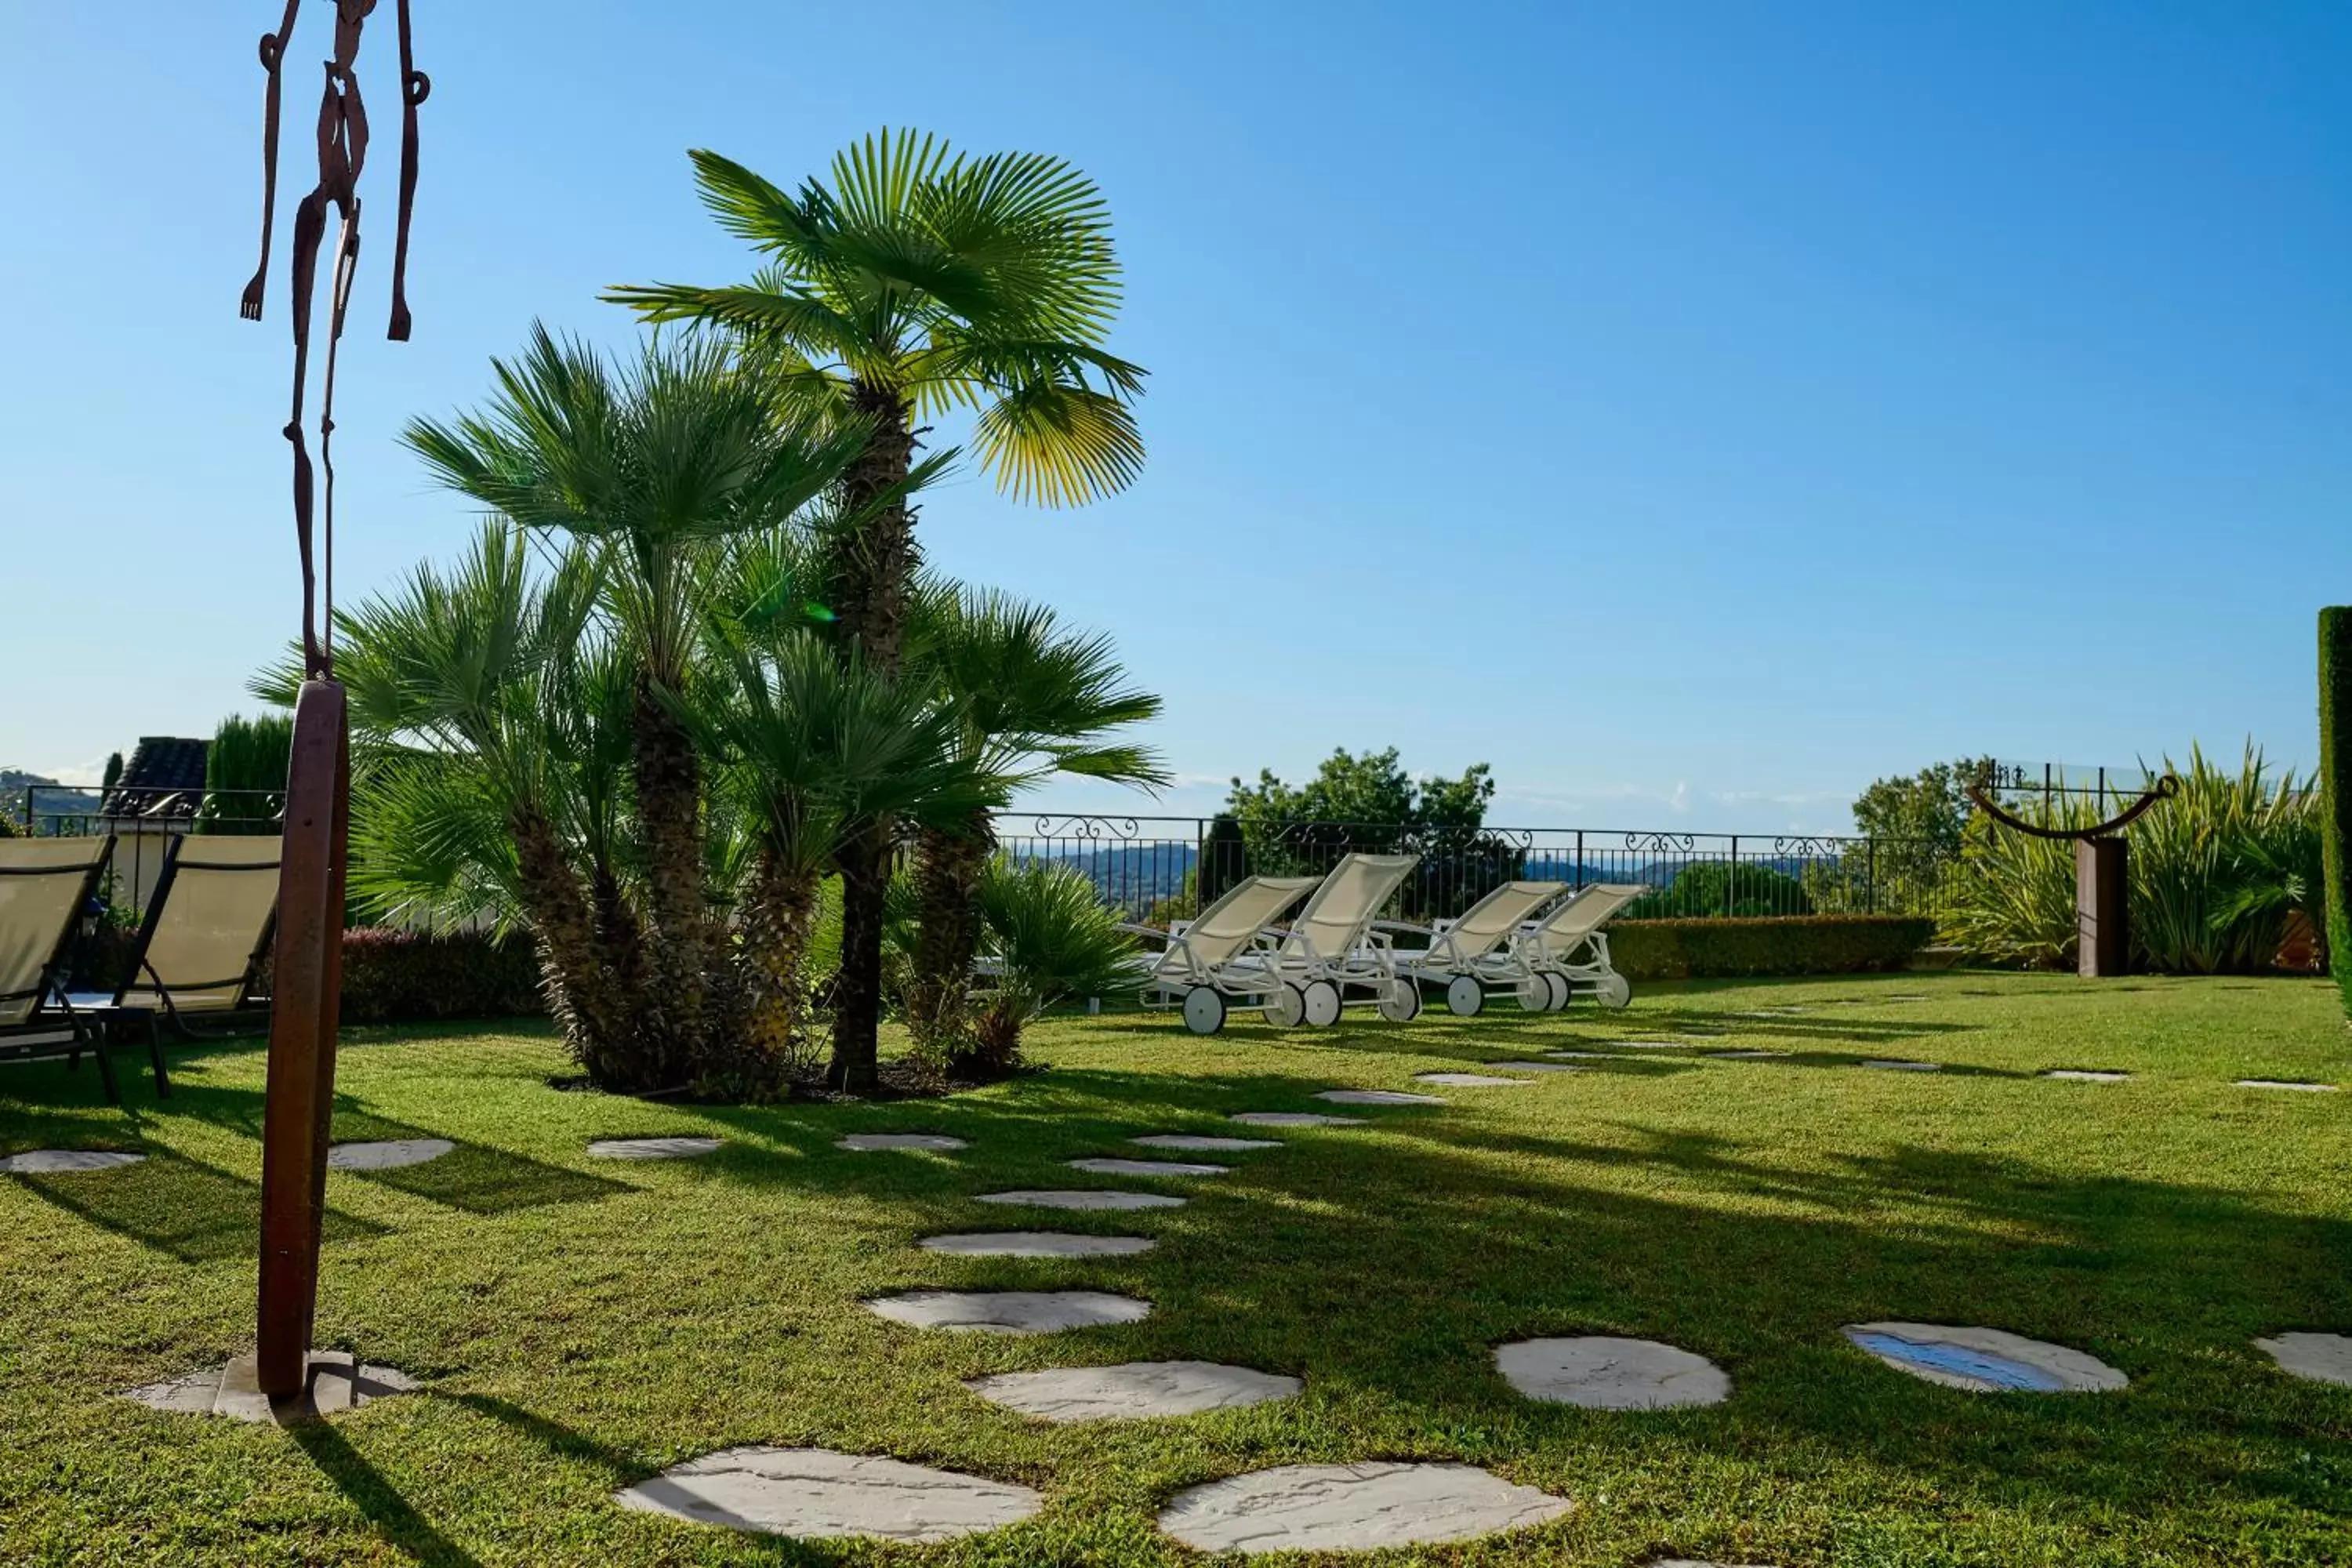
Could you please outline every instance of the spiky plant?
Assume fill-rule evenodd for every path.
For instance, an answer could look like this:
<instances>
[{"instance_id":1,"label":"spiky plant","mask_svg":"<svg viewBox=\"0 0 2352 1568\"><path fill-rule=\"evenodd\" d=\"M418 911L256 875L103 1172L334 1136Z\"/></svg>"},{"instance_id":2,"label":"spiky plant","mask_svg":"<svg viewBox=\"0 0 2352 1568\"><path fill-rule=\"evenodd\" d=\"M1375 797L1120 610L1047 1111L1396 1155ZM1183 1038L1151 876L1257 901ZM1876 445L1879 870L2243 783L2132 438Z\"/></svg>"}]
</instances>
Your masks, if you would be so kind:
<instances>
[{"instance_id":1,"label":"spiky plant","mask_svg":"<svg viewBox=\"0 0 2352 1568\"><path fill-rule=\"evenodd\" d=\"M1015 861L1001 857L989 861L979 881L975 904L983 943L995 974L974 998L970 1048L950 1063L958 1071L985 1075L1008 1071L1019 1064L1023 1026L1045 1008L1070 997L1108 994L1128 982L1128 965L1137 951L1134 938L1119 928L1119 913L1105 905L1091 879L1070 867L1043 860Z\"/></svg>"}]
</instances>

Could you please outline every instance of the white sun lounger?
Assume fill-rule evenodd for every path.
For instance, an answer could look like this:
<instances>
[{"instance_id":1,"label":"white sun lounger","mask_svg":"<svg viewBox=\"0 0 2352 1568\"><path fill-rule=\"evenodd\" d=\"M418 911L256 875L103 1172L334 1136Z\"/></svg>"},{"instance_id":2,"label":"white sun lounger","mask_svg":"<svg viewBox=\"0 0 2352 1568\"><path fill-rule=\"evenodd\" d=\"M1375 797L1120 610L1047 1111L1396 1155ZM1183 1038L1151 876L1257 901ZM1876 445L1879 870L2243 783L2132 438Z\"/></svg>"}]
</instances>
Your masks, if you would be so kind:
<instances>
[{"instance_id":1,"label":"white sun lounger","mask_svg":"<svg viewBox=\"0 0 2352 1568\"><path fill-rule=\"evenodd\" d=\"M1250 877L1238 881L1178 933L1141 924L1123 923L1119 929L1165 942L1164 952L1143 954L1136 963L1144 1007L1181 1006L1188 1029L1207 1036L1223 1027L1230 1004L1269 1008L1269 1018L1284 985L1271 965L1272 922L1317 885L1317 879Z\"/></svg>"},{"instance_id":2,"label":"white sun lounger","mask_svg":"<svg viewBox=\"0 0 2352 1568\"><path fill-rule=\"evenodd\" d=\"M1565 977L1534 969L1515 948L1512 937L1545 906L1567 890L1567 884L1555 880L1512 880L1496 887L1444 928L1397 921L1375 921L1377 930L1423 936L1426 949L1393 951L1396 970L1414 982L1444 985L1449 1009L1461 1017L1478 1015L1490 990L1509 989L1528 1012L1549 1011L1566 1005L1570 993Z\"/></svg>"},{"instance_id":3,"label":"white sun lounger","mask_svg":"<svg viewBox=\"0 0 2352 1568\"><path fill-rule=\"evenodd\" d=\"M1513 957L1537 974L1557 977L1575 992L1589 992L1600 1005L1614 1009L1625 1007L1631 999L1630 983L1612 966L1606 936L1601 928L1627 904L1654 889L1641 885L1597 884L1582 889L1543 919L1522 929L1513 942Z\"/></svg>"},{"instance_id":4,"label":"white sun lounger","mask_svg":"<svg viewBox=\"0 0 2352 1568\"><path fill-rule=\"evenodd\" d=\"M1416 855L1349 854L1339 861L1276 944L1272 956L1282 984L1267 1011L1268 1020L1287 1027L1302 1022L1318 1027L1336 1022L1346 1005L1372 1005L1391 1022L1410 1022L1421 1010L1418 986L1397 972L1389 936L1372 930L1380 912L1420 859Z\"/></svg>"}]
</instances>

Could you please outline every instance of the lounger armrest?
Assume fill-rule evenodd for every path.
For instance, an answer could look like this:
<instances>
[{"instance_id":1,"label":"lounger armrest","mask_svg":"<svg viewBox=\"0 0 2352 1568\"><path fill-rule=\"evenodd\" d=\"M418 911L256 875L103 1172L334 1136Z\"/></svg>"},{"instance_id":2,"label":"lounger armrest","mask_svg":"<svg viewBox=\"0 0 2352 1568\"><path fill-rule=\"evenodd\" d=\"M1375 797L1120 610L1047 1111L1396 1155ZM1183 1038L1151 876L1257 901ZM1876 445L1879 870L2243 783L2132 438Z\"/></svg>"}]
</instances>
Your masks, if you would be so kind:
<instances>
[{"instance_id":1,"label":"lounger armrest","mask_svg":"<svg viewBox=\"0 0 2352 1568\"><path fill-rule=\"evenodd\" d=\"M1118 922L1115 928L1118 931L1142 936L1153 937L1165 942L1176 940L1165 929L1130 922Z\"/></svg>"}]
</instances>

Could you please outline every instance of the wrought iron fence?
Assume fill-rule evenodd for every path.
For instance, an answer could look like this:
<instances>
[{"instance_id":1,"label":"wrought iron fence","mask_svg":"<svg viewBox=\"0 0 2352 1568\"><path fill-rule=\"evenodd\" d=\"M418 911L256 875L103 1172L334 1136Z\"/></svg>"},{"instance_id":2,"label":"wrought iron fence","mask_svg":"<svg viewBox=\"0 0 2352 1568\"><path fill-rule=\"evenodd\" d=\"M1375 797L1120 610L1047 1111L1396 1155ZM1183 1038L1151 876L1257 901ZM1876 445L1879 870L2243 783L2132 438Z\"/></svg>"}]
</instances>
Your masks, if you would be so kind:
<instances>
[{"instance_id":1,"label":"wrought iron fence","mask_svg":"<svg viewBox=\"0 0 2352 1568\"><path fill-rule=\"evenodd\" d=\"M1330 822L1255 825L1199 817L1005 814L996 823L1000 849L1016 859L1060 862L1089 878L1108 901L1135 916L1185 917L1246 874L1321 875L1349 852L1411 853L1421 858L1397 897L1396 911L1408 919L1451 919L1505 879L1556 879L1577 889L1595 883L1635 884L1650 889L1623 917L1781 917L1820 913L1940 914L1953 868L1948 852L1929 841L1843 836L1483 826L1475 829Z\"/></svg>"}]
</instances>

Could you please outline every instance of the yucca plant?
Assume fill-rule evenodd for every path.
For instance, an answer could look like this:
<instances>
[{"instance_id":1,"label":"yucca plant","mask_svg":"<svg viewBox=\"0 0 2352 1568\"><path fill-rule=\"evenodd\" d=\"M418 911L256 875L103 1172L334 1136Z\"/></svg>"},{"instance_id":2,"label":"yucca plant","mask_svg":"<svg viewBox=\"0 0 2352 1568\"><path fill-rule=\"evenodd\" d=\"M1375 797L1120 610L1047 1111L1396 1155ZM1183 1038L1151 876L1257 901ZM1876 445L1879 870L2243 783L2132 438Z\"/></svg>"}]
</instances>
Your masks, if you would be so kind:
<instances>
[{"instance_id":1,"label":"yucca plant","mask_svg":"<svg viewBox=\"0 0 2352 1568\"><path fill-rule=\"evenodd\" d=\"M2271 966L2295 914L2322 926L2317 799L2307 778L2272 775L2260 752L2249 744L2235 773L2219 768L2193 746L2187 769L2178 771L2179 793L2130 826L2130 911L2135 963L2163 973L2254 973ZM1980 816L1970 822L1944 925L1944 939L1996 961L2053 966L2071 962L2077 944L2074 844L2020 834ZM2053 826L2084 826L2099 819L2098 803L2069 796L2041 809L2040 820Z\"/></svg>"}]
</instances>

